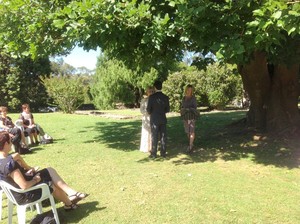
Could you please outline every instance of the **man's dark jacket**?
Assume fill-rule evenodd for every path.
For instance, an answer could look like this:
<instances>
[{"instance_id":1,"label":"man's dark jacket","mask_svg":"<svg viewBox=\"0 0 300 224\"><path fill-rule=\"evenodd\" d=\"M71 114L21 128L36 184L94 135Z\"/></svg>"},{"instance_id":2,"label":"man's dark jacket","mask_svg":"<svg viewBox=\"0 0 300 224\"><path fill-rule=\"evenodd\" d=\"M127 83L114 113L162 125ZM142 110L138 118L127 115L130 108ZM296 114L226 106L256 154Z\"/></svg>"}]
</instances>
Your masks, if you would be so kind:
<instances>
[{"instance_id":1,"label":"man's dark jacket","mask_svg":"<svg viewBox=\"0 0 300 224\"><path fill-rule=\"evenodd\" d=\"M147 106L147 111L150 115L150 123L157 125L164 124L168 123L167 122L166 113L170 111L169 98L169 97L159 91L149 96L149 98Z\"/></svg>"}]
</instances>

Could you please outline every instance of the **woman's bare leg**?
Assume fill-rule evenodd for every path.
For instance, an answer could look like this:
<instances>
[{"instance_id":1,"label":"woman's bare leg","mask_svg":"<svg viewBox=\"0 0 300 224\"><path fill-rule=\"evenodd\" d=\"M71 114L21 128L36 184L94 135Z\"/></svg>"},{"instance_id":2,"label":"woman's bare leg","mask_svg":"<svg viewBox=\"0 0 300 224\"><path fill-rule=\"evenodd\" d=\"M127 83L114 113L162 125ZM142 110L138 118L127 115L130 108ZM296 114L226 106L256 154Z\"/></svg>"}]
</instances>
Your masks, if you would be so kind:
<instances>
[{"instance_id":1,"label":"woman's bare leg","mask_svg":"<svg viewBox=\"0 0 300 224\"><path fill-rule=\"evenodd\" d=\"M52 179L53 184L58 188L59 188L69 196L75 195L78 192L73 189L67 184L65 182L58 174L55 169L54 169L50 167L48 168L47 169Z\"/></svg>"},{"instance_id":2,"label":"woman's bare leg","mask_svg":"<svg viewBox=\"0 0 300 224\"><path fill-rule=\"evenodd\" d=\"M33 136L35 140L35 143L39 142L38 141L38 136L36 132L32 134L34 135Z\"/></svg>"},{"instance_id":3,"label":"woman's bare leg","mask_svg":"<svg viewBox=\"0 0 300 224\"><path fill-rule=\"evenodd\" d=\"M22 130L21 135L21 141L25 147L26 146L27 146L24 133Z\"/></svg>"},{"instance_id":4,"label":"woman's bare leg","mask_svg":"<svg viewBox=\"0 0 300 224\"><path fill-rule=\"evenodd\" d=\"M195 138L195 133L191 133L189 139L189 143L191 149L193 147L193 143Z\"/></svg>"},{"instance_id":5,"label":"woman's bare leg","mask_svg":"<svg viewBox=\"0 0 300 224\"><path fill-rule=\"evenodd\" d=\"M33 137L33 133L32 133L29 135L30 139L30 144L34 144Z\"/></svg>"},{"instance_id":6,"label":"woman's bare leg","mask_svg":"<svg viewBox=\"0 0 300 224\"><path fill-rule=\"evenodd\" d=\"M71 205L72 203L67 195L61 188L57 187L55 185L51 187L53 187L53 194L54 198L55 198L60 201L61 201L66 205Z\"/></svg>"}]
</instances>

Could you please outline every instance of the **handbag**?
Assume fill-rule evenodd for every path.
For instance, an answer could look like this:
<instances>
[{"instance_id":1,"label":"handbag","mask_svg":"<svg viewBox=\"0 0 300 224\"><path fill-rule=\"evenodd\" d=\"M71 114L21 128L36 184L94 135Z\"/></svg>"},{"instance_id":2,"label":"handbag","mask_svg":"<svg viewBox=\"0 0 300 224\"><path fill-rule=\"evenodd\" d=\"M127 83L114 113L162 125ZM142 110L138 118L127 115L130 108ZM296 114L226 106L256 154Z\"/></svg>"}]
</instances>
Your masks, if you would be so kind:
<instances>
[{"instance_id":1,"label":"handbag","mask_svg":"<svg viewBox=\"0 0 300 224\"><path fill-rule=\"evenodd\" d=\"M181 111L181 118L184 120L195 120L199 118L200 116L199 110L198 112L195 108L182 108Z\"/></svg>"}]
</instances>

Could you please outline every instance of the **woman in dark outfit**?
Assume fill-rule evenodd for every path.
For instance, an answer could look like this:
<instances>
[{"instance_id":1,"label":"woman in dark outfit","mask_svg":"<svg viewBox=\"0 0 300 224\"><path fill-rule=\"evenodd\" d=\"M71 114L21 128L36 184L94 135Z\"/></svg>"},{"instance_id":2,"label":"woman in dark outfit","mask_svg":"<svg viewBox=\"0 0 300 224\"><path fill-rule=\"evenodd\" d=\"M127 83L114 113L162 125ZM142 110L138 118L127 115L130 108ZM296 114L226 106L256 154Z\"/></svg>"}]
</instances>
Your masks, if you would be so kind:
<instances>
[{"instance_id":1,"label":"woman in dark outfit","mask_svg":"<svg viewBox=\"0 0 300 224\"><path fill-rule=\"evenodd\" d=\"M197 102L195 97L193 94L193 86L191 85L187 85L185 89L185 95L182 100L181 109L181 116L183 120L184 124L185 133L187 134L189 145L186 152L190 153L193 151L195 135L195 126L196 120L199 114L198 115L197 108Z\"/></svg>"},{"instance_id":2,"label":"woman in dark outfit","mask_svg":"<svg viewBox=\"0 0 300 224\"><path fill-rule=\"evenodd\" d=\"M30 108L28 104L23 104L22 107L22 112L19 117L23 122L24 132L26 133L25 136L29 136L31 144L38 144L38 130L36 125L34 121L34 118L30 110Z\"/></svg>"},{"instance_id":3,"label":"woman in dark outfit","mask_svg":"<svg viewBox=\"0 0 300 224\"><path fill-rule=\"evenodd\" d=\"M49 186L50 190L55 198L64 203L64 209L67 211L73 210L78 207L77 202L83 199L88 196L87 194L78 192L71 188L57 173L54 169L50 167L39 171L34 168L27 165L21 155L17 153L9 154L11 146L10 138L7 132L0 132L0 179L5 181L9 183L17 188L23 189L27 189L39 183L45 183ZM41 197L41 190L37 189L23 194L19 193L14 193L15 199L21 204L25 204L36 200Z\"/></svg>"},{"instance_id":4,"label":"woman in dark outfit","mask_svg":"<svg viewBox=\"0 0 300 224\"><path fill-rule=\"evenodd\" d=\"M11 118L8 116L7 115L8 110L7 107L3 106L1 106L0 109L0 114L1 112L0 119L0 127L9 133L13 146L14 144L15 150L16 152L20 152L22 147L20 142L23 141L23 147L27 148L26 144L24 144L25 143L25 139L24 134L20 129L15 126Z\"/></svg>"}]
</instances>

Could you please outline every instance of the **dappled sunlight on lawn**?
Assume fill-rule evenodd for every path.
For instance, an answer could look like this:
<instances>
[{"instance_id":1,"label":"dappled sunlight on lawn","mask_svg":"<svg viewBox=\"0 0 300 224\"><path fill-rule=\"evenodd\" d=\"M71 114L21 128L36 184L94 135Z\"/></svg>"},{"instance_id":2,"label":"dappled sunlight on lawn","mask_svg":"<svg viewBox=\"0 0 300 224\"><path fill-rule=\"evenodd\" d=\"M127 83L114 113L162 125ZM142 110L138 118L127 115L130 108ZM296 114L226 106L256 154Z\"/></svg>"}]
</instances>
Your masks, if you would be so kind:
<instances>
[{"instance_id":1,"label":"dappled sunlight on lawn","mask_svg":"<svg viewBox=\"0 0 300 224\"><path fill-rule=\"evenodd\" d=\"M292 149L285 147L279 142L275 142L266 138L262 139L253 139L253 134L241 128L233 128L228 125L244 117L245 111L235 111L233 112L228 112L208 113L202 114L196 125L196 135L194 151L191 155L186 155L187 141L183 128L182 120L177 116L168 117L167 136L167 144L168 160L176 165L185 165L195 163L214 162L218 160L231 161L245 159L261 164L268 165L274 165L280 167L295 168L299 167L298 159L294 158ZM113 121L108 122L97 122L94 128L98 133L91 141L104 143L110 148L116 150L121 150L127 152L139 150L141 125L141 121L136 119ZM145 157L138 162L149 162L148 155L145 154ZM157 158L156 161L164 161L161 159Z\"/></svg>"}]
</instances>

